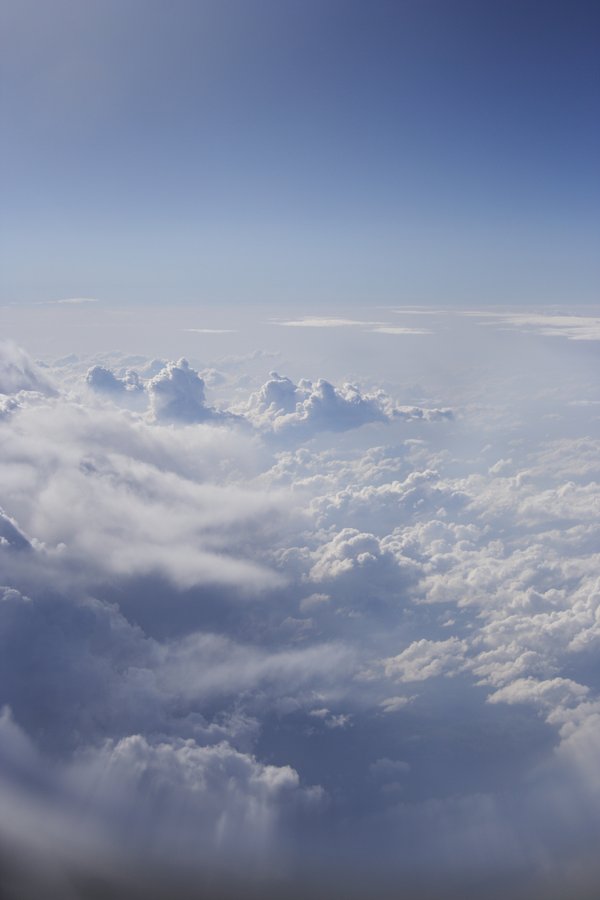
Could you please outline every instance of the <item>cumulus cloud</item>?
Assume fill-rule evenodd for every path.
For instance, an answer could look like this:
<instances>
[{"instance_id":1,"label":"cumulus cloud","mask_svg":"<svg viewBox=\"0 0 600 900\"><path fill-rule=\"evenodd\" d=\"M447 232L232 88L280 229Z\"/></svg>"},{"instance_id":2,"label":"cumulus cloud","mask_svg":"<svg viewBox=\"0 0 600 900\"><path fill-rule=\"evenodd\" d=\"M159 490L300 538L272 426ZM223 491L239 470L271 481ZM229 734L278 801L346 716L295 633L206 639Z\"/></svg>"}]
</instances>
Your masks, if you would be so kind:
<instances>
[{"instance_id":1,"label":"cumulus cloud","mask_svg":"<svg viewBox=\"0 0 600 900\"><path fill-rule=\"evenodd\" d=\"M128 370L122 378L117 377L111 370L103 366L96 365L88 369L86 376L86 382L91 389L99 392L112 393L120 393L126 391L140 391L144 389L139 376L134 370Z\"/></svg>"},{"instance_id":2,"label":"cumulus cloud","mask_svg":"<svg viewBox=\"0 0 600 900\"><path fill-rule=\"evenodd\" d=\"M206 405L204 380L191 368L187 359L182 358L176 363L169 363L149 381L147 387L150 397L152 412L156 421L191 423L202 422L215 417L215 412Z\"/></svg>"},{"instance_id":3,"label":"cumulus cloud","mask_svg":"<svg viewBox=\"0 0 600 900\"><path fill-rule=\"evenodd\" d=\"M259 427L271 429L278 436L308 437L322 431L343 432L370 424L389 422L396 418L401 420L451 418L451 410L426 410L416 407L397 407L385 392L363 393L357 385L347 383L338 388L324 379L313 382L302 378L297 384L287 377L271 372L268 380L248 401L246 413L250 420Z\"/></svg>"}]
</instances>

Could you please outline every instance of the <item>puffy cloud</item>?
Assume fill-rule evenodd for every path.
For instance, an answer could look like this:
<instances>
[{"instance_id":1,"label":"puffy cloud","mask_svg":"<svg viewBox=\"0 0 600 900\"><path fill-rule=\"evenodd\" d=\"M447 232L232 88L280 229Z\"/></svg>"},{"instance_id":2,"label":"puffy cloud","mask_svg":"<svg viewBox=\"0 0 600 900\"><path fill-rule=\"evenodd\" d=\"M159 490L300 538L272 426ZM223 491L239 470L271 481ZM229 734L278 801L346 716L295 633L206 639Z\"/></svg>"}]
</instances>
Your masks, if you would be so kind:
<instances>
[{"instance_id":1,"label":"puffy cloud","mask_svg":"<svg viewBox=\"0 0 600 900\"><path fill-rule=\"evenodd\" d=\"M205 390L205 382L189 364L186 358L182 358L176 363L170 362L148 381L147 388L150 398L152 413L156 422L192 423L221 420L224 415L206 405Z\"/></svg>"},{"instance_id":2,"label":"puffy cloud","mask_svg":"<svg viewBox=\"0 0 600 900\"><path fill-rule=\"evenodd\" d=\"M96 365L88 369L86 376L86 382L91 389L103 393L121 393L127 391L143 391L144 387L137 372L133 370L127 370L123 378L119 378L109 369L100 365Z\"/></svg>"},{"instance_id":3,"label":"puffy cloud","mask_svg":"<svg viewBox=\"0 0 600 900\"><path fill-rule=\"evenodd\" d=\"M390 422L394 417L402 420L449 418L453 415L450 410L426 410L416 407L397 407L383 391L363 394L358 386L347 383L338 388L324 379L313 382L303 379L296 384L290 379L271 371L269 379L250 399L247 406L247 415L258 427L271 428L278 436L291 435L306 437L322 431L343 432L369 424Z\"/></svg>"},{"instance_id":4,"label":"puffy cloud","mask_svg":"<svg viewBox=\"0 0 600 900\"><path fill-rule=\"evenodd\" d=\"M395 566L395 558L390 554L382 550L380 543L374 535L359 532L355 529L344 529L334 537L317 552L317 559L310 572L311 579L318 582L336 578L349 573L356 574L356 570L367 568L371 569L381 564Z\"/></svg>"},{"instance_id":5,"label":"puffy cloud","mask_svg":"<svg viewBox=\"0 0 600 900\"><path fill-rule=\"evenodd\" d=\"M270 422L275 432L282 433L297 430L307 433L318 431L344 431L370 423L387 421L387 416L382 407L378 397L362 394L356 386L348 384L339 389L322 379L314 383L304 380L297 385L273 372L269 380L251 400L251 407L256 406L256 417L260 423Z\"/></svg>"},{"instance_id":6,"label":"puffy cloud","mask_svg":"<svg viewBox=\"0 0 600 900\"><path fill-rule=\"evenodd\" d=\"M313 500L312 506L321 525L344 523L371 528L379 533L388 533L411 520L422 519L425 514L446 515L450 512L455 513L464 505L468 498L460 488L443 480L436 471L428 469L424 471L413 471L402 481L385 481L381 484L365 483L352 483L335 492L329 492Z\"/></svg>"},{"instance_id":7,"label":"puffy cloud","mask_svg":"<svg viewBox=\"0 0 600 900\"><path fill-rule=\"evenodd\" d=\"M569 679L559 677L542 681L531 678L518 678L490 695L488 701L494 703L503 702L511 704L520 703L530 703L539 707L549 709L571 703L577 703L586 697L589 692L588 688Z\"/></svg>"}]
</instances>

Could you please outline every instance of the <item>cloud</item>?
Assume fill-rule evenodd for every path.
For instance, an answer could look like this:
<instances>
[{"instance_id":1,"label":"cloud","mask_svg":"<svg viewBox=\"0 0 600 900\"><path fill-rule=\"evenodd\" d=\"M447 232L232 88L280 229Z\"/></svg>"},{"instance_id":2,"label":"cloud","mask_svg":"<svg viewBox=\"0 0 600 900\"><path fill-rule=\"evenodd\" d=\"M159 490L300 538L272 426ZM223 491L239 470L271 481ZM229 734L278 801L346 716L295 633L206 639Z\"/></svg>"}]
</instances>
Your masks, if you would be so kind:
<instances>
[{"instance_id":1,"label":"cloud","mask_svg":"<svg viewBox=\"0 0 600 900\"><path fill-rule=\"evenodd\" d=\"M467 646L466 642L452 637L444 641L434 641L423 639L414 642L397 656L391 657L383 661L386 675L400 682L416 682L443 675L453 674L463 667Z\"/></svg>"},{"instance_id":2,"label":"cloud","mask_svg":"<svg viewBox=\"0 0 600 900\"><path fill-rule=\"evenodd\" d=\"M244 865L259 866L266 849L270 858L279 820L286 805L319 800L319 791L302 791L298 774L291 766L262 765L251 755L238 752L225 742L201 747L192 739L151 744L143 736L133 735L81 755L69 776L88 790L91 783L95 791L88 797L96 808L100 808L115 830L114 839L128 843L135 841L140 849L160 836L158 851L163 858L198 861L199 856L213 865L221 858L225 863L233 853L244 856Z\"/></svg>"},{"instance_id":3,"label":"cloud","mask_svg":"<svg viewBox=\"0 0 600 900\"><path fill-rule=\"evenodd\" d=\"M143 391L144 387L137 373L132 370L128 370L123 378L119 378L110 370L100 365L96 365L87 370L86 376L86 382L91 389L103 393L114 393L118 394L127 391Z\"/></svg>"},{"instance_id":4,"label":"cloud","mask_svg":"<svg viewBox=\"0 0 600 900\"><path fill-rule=\"evenodd\" d=\"M410 765L404 761L400 760L393 760L385 757L375 760L369 767L370 774L377 779L385 782L394 781L399 777L405 776L410 770Z\"/></svg>"},{"instance_id":5,"label":"cloud","mask_svg":"<svg viewBox=\"0 0 600 900\"><path fill-rule=\"evenodd\" d=\"M18 410L3 430L4 465L0 474L0 489L15 528L36 539L40 547L29 563L29 578L43 577L47 565L67 584L73 584L83 572L91 580L105 572L125 578L152 572L182 586L198 584L245 585L252 591L272 587L282 581L265 560L259 564L249 549L247 528L260 540L285 514L286 502L284 496L216 482L217 469L229 466L246 472L260 453L251 438L209 428L193 434L177 436L159 426L151 427L131 414L87 408L73 402L53 401ZM213 482L201 483L210 474Z\"/></svg>"},{"instance_id":6,"label":"cloud","mask_svg":"<svg viewBox=\"0 0 600 900\"><path fill-rule=\"evenodd\" d=\"M381 701L379 705L381 706L384 713L392 713L400 711L409 705L413 701L414 697L409 697L402 695L396 695L398 696L388 697Z\"/></svg>"},{"instance_id":7,"label":"cloud","mask_svg":"<svg viewBox=\"0 0 600 900\"><path fill-rule=\"evenodd\" d=\"M149 380L147 388L150 396L153 415L156 421L171 421L188 423L201 422L211 418L214 413L205 404L205 383L190 366L186 359L182 358L176 363L169 363L162 370Z\"/></svg>"},{"instance_id":8,"label":"cloud","mask_svg":"<svg viewBox=\"0 0 600 900\"><path fill-rule=\"evenodd\" d=\"M514 328L535 332L547 337L565 337L570 340L581 341L600 340L600 317L587 315L578 315L555 313L538 313L515 311L505 312L473 311L463 311L462 315L479 318L483 320L489 319L493 323L503 327L510 326Z\"/></svg>"},{"instance_id":9,"label":"cloud","mask_svg":"<svg viewBox=\"0 0 600 900\"><path fill-rule=\"evenodd\" d=\"M21 550L31 549L31 545L29 541L20 530L15 522L0 509L0 543L12 549Z\"/></svg>"},{"instance_id":10,"label":"cloud","mask_svg":"<svg viewBox=\"0 0 600 900\"><path fill-rule=\"evenodd\" d=\"M4 340L0 345L0 394L13 395L19 392L38 392L48 395L52 394L56 391L50 381L41 370L19 346Z\"/></svg>"},{"instance_id":11,"label":"cloud","mask_svg":"<svg viewBox=\"0 0 600 900\"><path fill-rule=\"evenodd\" d=\"M579 702L587 696L589 692L588 688L569 679L559 677L542 681L537 680L530 678L518 678L511 682L507 686L496 691L489 696L488 702L495 703L503 702L511 704L520 703L528 703L548 709L574 702Z\"/></svg>"},{"instance_id":12,"label":"cloud","mask_svg":"<svg viewBox=\"0 0 600 900\"><path fill-rule=\"evenodd\" d=\"M397 335L427 335L433 333L430 331L425 329L421 329L389 325L380 325L369 330L373 333Z\"/></svg>"},{"instance_id":13,"label":"cloud","mask_svg":"<svg viewBox=\"0 0 600 900\"><path fill-rule=\"evenodd\" d=\"M336 590L347 598L351 597L355 599L361 595L372 597L391 592L399 593L410 578L411 568L410 561L399 558L381 541L373 534L360 532L356 529L346 528L336 534L313 553L314 562L308 576L312 582L327 585L331 591L336 584Z\"/></svg>"},{"instance_id":14,"label":"cloud","mask_svg":"<svg viewBox=\"0 0 600 900\"><path fill-rule=\"evenodd\" d=\"M283 834L290 820L314 817L322 804L322 793L316 788L301 785L298 773L290 766L264 765L252 754L238 751L225 741L203 746L192 739L149 740L138 733L86 749L64 764L40 755L6 708L0 716L0 799L11 807L12 817L3 820L0 835L4 844L21 845L26 834L36 865L29 856L28 875L22 874L17 896L36 896L38 873L44 883L44 895L71 896L68 885L79 868L101 884L119 883L120 876L136 892L149 868L158 872L182 866L184 872L203 868L203 878L212 873L213 882L227 872L232 879L244 876L250 880L276 872L286 851Z\"/></svg>"},{"instance_id":15,"label":"cloud","mask_svg":"<svg viewBox=\"0 0 600 900\"><path fill-rule=\"evenodd\" d=\"M36 884L30 895L85 896L82 877L111 887L130 877L130 894L177 896L174 872L216 896L226 874L245 876L244 891L287 893L296 873L304 873L299 892L379 896L400 884L466 897L473 877L488 887L497 875L511 897L547 876L573 897L571 871L591 872L600 808L597 755L600 739L600 680L595 659L600 641L598 420L595 406L578 402L597 391L593 359L580 342L552 342L551 367L517 352L513 332L472 327L482 346L470 347L466 318L447 315L443 342L434 315L428 348L439 356L434 367L409 340L401 360L385 340L374 357L328 361L331 382L263 375L265 356L248 340L236 358L187 362L113 352L64 354L46 369L12 346L4 351L0 475L0 705L0 859L21 860ZM308 371L309 355L294 359L289 347L309 336L281 328L281 354L292 373ZM449 347L459 347L465 370L459 373ZM428 397L406 407L397 398Z\"/></svg>"},{"instance_id":16,"label":"cloud","mask_svg":"<svg viewBox=\"0 0 600 900\"><path fill-rule=\"evenodd\" d=\"M146 388L149 395L153 421L165 423L192 424L210 421L219 422L234 418L230 413L221 412L207 405L205 395L205 382L195 370L191 368L187 359L182 358L176 363L168 363L147 381Z\"/></svg>"},{"instance_id":17,"label":"cloud","mask_svg":"<svg viewBox=\"0 0 600 900\"><path fill-rule=\"evenodd\" d=\"M308 316L296 320L276 321L275 324L288 327L326 328L331 328L355 326L378 324L378 323L367 322L363 321L346 318Z\"/></svg>"},{"instance_id":18,"label":"cloud","mask_svg":"<svg viewBox=\"0 0 600 900\"><path fill-rule=\"evenodd\" d=\"M268 381L256 392L252 394L245 408L239 408L256 427L272 430L274 434L281 437L290 435L308 437L323 431L342 432L358 428L365 425L387 423L396 419L404 421L413 420L449 419L453 416L451 410L425 410L421 408L396 406L385 392L363 393L358 386L347 383L338 388L323 379L313 382L302 378L297 384L287 377L271 372Z\"/></svg>"},{"instance_id":19,"label":"cloud","mask_svg":"<svg viewBox=\"0 0 600 900\"><path fill-rule=\"evenodd\" d=\"M304 380L297 385L287 378L272 372L269 379L256 394L251 397L248 406L248 417L259 427L271 427L275 434L283 435L295 432L307 435L321 431L345 431L371 423L388 421L388 417L381 404L381 398L367 395L363 396L358 388L352 385L345 385L339 390L323 379L314 383Z\"/></svg>"}]
</instances>

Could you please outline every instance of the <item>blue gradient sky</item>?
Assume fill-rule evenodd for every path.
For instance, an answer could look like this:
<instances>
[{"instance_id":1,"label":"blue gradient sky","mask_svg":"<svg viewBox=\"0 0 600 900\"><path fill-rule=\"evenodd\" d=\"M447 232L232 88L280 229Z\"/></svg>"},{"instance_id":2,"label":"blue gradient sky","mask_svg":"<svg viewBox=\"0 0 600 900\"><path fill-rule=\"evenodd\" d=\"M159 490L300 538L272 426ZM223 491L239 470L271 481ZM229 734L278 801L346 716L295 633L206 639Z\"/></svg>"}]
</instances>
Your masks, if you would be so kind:
<instances>
[{"instance_id":1,"label":"blue gradient sky","mask_svg":"<svg viewBox=\"0 0 600 900\"><path fill-rule=\"evenodd\" d=\"M587 303L597 300L600 180L599 54L600 8L596 2L423 0L355 2L351 0L171 0L8 1L2 4L2 303L35 302L73 296L95 297L107 302L279 303L313 308L325 303L514 303Z\"/></svg>"}]
</instances>

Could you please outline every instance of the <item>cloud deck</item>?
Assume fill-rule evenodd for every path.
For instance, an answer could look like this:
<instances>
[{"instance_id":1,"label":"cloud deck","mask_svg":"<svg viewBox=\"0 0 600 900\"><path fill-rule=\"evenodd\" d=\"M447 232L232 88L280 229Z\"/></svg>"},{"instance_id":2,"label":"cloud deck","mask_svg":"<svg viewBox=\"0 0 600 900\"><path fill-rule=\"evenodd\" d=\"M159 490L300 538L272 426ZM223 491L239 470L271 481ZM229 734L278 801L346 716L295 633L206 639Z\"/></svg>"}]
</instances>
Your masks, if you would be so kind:
<instances>
[{"instance_id":1,"label":"cloud deck","mask_svg":"<svg viewBox=\"0 0 600 900\"><path fill-rule=\"evenodd\" d=\"M439 314L427 316L431 335L375 334L340 316L326 319L332 354L325 377L311 369L298 341L312 341L319 322L308 317L290 321L313 327L284 329L277 372L267 373L272 354L237 345L239 328L231 329L232 352L222 365L214 357L153 360L152 355L70 356L37 364L12 343L1 346L0 595L0 829L10 897L35 896L41 879L49 896L94 897L94 884L135 897L150 866L157 893L179 873L179 890L227 894L238 877L251 890L276 893L301 874L308 886L369 884L373 895L391 896L400 883L416 896L468 895L497 872L513 896L550 894L550 885L584 896L594 876L600 805L597 759L600 742L600 680L595 659L600 639L600 442L596 358L569 321L563 337L538 314L518 319ZM365 356L346 372L335 346L363 340ZM373 341L415 341L388 349L374 362ZM454 358L465 331L478 339L464 346L465 372ZM210 329L187 340L218 341ZM422 344L434 341L436 367Z\"/></svg>"}]
</instances>

